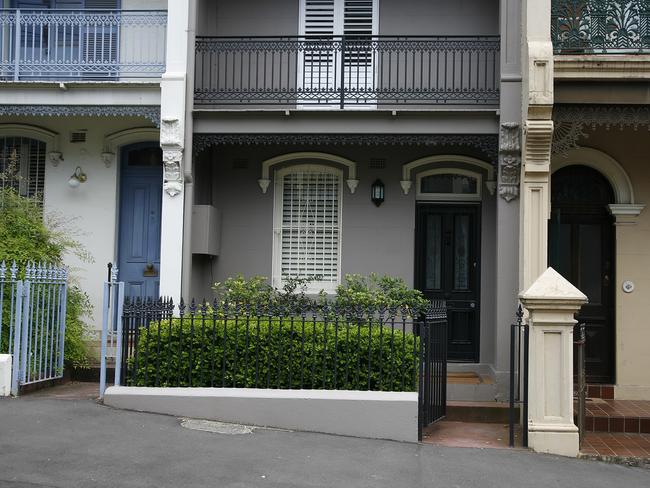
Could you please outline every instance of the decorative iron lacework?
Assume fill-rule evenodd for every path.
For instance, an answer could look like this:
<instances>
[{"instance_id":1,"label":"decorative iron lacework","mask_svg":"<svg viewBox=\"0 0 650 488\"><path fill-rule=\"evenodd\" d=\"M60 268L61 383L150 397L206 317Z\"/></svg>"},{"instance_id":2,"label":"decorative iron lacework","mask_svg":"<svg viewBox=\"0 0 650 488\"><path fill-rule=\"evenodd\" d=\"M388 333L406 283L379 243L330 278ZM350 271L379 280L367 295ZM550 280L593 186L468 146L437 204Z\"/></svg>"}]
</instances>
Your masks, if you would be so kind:
<instances>
[{"instance_id":1,"label":"decorative iron lacework","mask_svg":"<svg viewBox=\"0 0 650 488\"><path fill-rule=\"evenodd\" d=\"M552 149L553 153L564 153L579 146L578 141L589 136L585 129L595 129L599 127L622 130L626 128L631 128L636 131L642 126L650 131L650 106L612 105L555 105L553 114L553 118L555 126Z\"/></svg>"},{"instance_id":2,"label":"decorative iron lacework","mask_svg":"<svg viewBox=\"0 0 650 488\"><path fill-rule=\"evenodd\" d=\"M281 145L323 146L327 145L336 146L415 146L465 148L482 153L488 161L495 165L498 158L498 134L438 134L434 135L358 134L216 134L195 134L193 144L195 156L210 146L227 145L243 145L258 146Z\"/></svg>"},{"instance_id":3,"label":"decorative iron lacework","mask_svg":"<svg viewBox=\"0 0 650 488\"><path fill-rule=\"evenodd\" d=\"M0 78L8 80L77 78L84 79L117 79L130 77L157 78L165 71L165 57L167 12L158 10L141 11L101 10L74 11L70 10L22 10L0 10L0 38L7 40L0 53Z\"/></svg>"},{"instance_id":4,"label":"decorative iron lacework","mask_svg":"<svg viewBox=\"0 0 650 488\"><path fill-rule=\"evenodd\" d=\"M0 116L44 116L67 117L84 116L93 117L142 117L152 122L156 127L160 126L160 106L131 106L109 105L0 105Z\"/></svg>"},{"instance_id":5,"label":"decorative iron lacework","mask_svg":"<svg viewBox=\"0 0 650 488\"><path fill-rule=\"evenodd\" d=\"M329 36L324 38L284 37L197 37L196 46L194 104L204 106L252 105L278 105L289 106L312 105L340 107L371 105L391 106L459 104L472 105L499 105L499 56L500 42L498 36L416 36L404 38L378 36L356 37Z\"/></svg>"},{"instance_id":6,"label":"decorative iron lacework","mask_svg":"<svg viewBox=\"0 0 650 488\"><path fill-rule=\"evenodd\" d=\"M551 34L555 53L594 53L641 52L650 48L650 0L552 0Z\"/></svg>"}]
</instances>

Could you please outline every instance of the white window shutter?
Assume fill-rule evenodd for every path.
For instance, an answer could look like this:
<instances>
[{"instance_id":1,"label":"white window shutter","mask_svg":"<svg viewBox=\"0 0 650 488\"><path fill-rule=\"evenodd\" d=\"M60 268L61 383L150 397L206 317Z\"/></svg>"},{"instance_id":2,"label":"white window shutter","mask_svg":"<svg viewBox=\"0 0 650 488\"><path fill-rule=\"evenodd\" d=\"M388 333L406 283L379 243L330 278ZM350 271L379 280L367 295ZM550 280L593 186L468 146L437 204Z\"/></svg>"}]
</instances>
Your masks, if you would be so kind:
<instances>
[{"instance_id":1,"label":"white window shutter","mask_svg":"<svg viewBox=\"0 0 650 488\"><path fill-rule=\"evenodd\" d=\"M276 218L279 222L279 265L280 283L289 278L315 278L310 288L315 292L321 289L332 291L339 281L340 238L341 228L341 174L337 171L329 171L325 168L318 169L297 168L281 176L278 190L282 193Z\"/></svg>"},{"instance_id":2,"label":"white window shutter","mask_svg":"<svg viewBox=\"0 0 650 488\"><path fill-rule=\"evenodd\" d=\"M345 0L343 12L343 34L347 36L355 36L368 37L376 34L375 29L375 22L376 18L375 5L376 0Z\"/></svg>"},{"instance_id":3,"label":"white window shutter","mask_svg":"<svg viewBox=\"0 0 650 488\"><path fill-rule=\"evenodd\" d=\"M303 0L303 31L301 35L312 37L318 37L331 36L336 34L335 27L335 0Z\"/></svg>"}]
</instances>

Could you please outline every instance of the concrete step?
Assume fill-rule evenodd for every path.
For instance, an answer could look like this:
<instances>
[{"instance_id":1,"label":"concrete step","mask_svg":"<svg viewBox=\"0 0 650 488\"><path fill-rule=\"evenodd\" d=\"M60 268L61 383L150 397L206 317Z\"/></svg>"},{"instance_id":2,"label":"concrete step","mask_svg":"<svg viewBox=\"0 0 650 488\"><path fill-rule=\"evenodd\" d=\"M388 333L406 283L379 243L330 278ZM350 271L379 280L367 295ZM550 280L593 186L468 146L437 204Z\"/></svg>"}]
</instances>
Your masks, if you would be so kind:
<instances>
[{"instance_id":1,"label":"concrete step","mask_svg":"<svg viewBox=\"0 0 650 488\"><path fill-rule=\"evenodd\" d=\"M464 383L460 383L448 382L447 387L447 400L453 402L457 401L474 402L494 402L497 397L497 385L491 382L479 383L480 384Z\"/></svg>"},{"instance_id":2,"label":"concrete step","mask_svg":"<svg viewBox=\"0 0 650 488\"><path fill-rule=\"evenodd\" d=\"M476 401L472 402L452 401L447 401L447 413L446 420L451 421L467 422L490 423L500 423L504 424L509 422L509 405L505 403L491 401L485 402ZM519 418L518 408L516 408L515 417L517 422Z\"/></svg>"}]
</instances>

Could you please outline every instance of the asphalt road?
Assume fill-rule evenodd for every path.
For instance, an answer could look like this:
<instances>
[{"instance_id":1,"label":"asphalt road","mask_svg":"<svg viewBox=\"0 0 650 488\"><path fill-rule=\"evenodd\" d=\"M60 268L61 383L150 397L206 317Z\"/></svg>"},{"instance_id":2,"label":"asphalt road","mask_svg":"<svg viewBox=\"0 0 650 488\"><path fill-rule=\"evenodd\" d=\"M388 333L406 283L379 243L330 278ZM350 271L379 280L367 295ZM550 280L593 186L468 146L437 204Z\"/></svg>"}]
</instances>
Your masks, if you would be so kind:
<instances>
[{"instance_id":1,"label":"asphalt road","mask_svg":"<svg viewBox=\"0 0 650 488\"><path fill-rule=\"evenodd\" d=\"M261 430L245 435L227 435L187 429L180 426L179 419L166 416L113 410L88 400L61 400L26 396L19 399L0 399L0 487L14 488L55 487L67 488L82 487L344 487L436 487L445 488L464 487L497 488L518 487L625 488L650 487L650 471L591 461L568 459L519 451L492 449L463 449L359 439L316 434Z\"/></svg>"}]
</instances>

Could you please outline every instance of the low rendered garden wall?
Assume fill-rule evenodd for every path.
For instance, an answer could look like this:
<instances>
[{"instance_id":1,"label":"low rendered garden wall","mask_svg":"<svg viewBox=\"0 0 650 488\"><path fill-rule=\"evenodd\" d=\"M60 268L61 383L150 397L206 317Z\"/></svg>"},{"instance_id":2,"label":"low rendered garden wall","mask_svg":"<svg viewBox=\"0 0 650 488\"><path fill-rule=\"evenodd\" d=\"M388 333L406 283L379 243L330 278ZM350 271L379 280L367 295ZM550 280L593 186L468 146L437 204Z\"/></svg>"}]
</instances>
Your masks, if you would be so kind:
<instances>
[{"instance_id":1,"label":"low rendered garden wall","mask_svg":"<svg viewBox=\"0 0 650 488\"><path fill-rule=\"evenodd\" d=\"M239 388L173 388L127 387L109 387L105 392L104 404L117 408L257 426L400 441L418 442L418 393L414 392L349 391L337 390L290 390Z\"/></svg>"}]
</instances>

